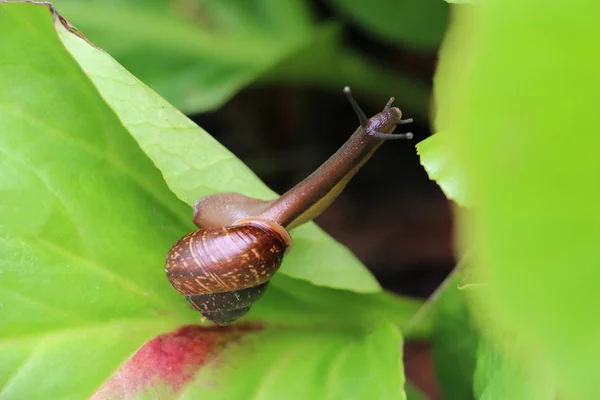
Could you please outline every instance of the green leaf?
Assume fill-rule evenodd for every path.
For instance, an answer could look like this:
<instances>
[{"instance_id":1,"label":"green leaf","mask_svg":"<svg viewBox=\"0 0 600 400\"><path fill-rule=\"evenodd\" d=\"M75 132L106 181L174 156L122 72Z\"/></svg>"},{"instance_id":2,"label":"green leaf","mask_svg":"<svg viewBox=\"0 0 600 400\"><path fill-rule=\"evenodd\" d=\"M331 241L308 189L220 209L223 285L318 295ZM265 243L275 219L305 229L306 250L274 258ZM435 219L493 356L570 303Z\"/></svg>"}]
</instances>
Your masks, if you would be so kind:
<instances>
[{"instance_id":1,"label":"green leaf","mask_svg":"<svg viewBox=\"0 0 600 400\"><path fill-rule=\"evenodd\" d=\"M95 395L92 399L117 398L204 398L233 400L253 398L344 399L363 399L371 395L379 399L404 399L401 337L392 325L381 323L369 330L292 330L256 325L242 325L216 329L189 326L160 336L145 344L135 356L124 364L120 369Z\"/></svg>"},{"instance_id":2,"label":"green leaf","mask_svg":"<svg viewBox=\"0 0 600 400\"><path fill-rule=\"evenodd\" d=\"M238 192L252 197L265 198L274 198L275 194L270 190L239 160L204 131L129 73L107 54L89 44L60 25L57 30L66 47L97 88L102 97L118 116L121 122L136 139L141 147L162 172L171 189L183 200L191 205L199 198L216 192ZM295 249L286 258L279 272L296 278L308 280L313 284L362 292L374 292L382 290L374 277L346 247L336 242L314 224L310 223L291 232Z\"/></svg>"},{"instance_id":3,"label":"green leaf","mask_svg":"<svg viewBox=\"0 0 600 400\"><path fill-rule=\"evenodd\" d=\"M105 49L123 65L177 107L186 112L195 112L217 108L241 88L246 86L277 63L305 45L315 33L308 9L304 2L296 0L241 0L224 2L202 1L182 1L176 2L161 0L148 2L128 1L110 2L102 0L55 0L54 4L59 12L81 29L95 43Z\"/></svg>"},{"instance_id":4,"label":"green leaf","mask_svg":"<svg viewBox=\"0 0 600 400\"><path fill-rule=\"evenodd\" d=\"M477 356L477 366L474 378L474 391L478 400L526 399L531 400L552 400L559 397L556 391L556 384L543 368L539 368L539 360L535 363L536 367L530 371L525 371L524 365L517 362L505 354L507 350L501 350L500 346L492 344L490 340L481 340ZM530 373L529 377L526 372Z\"/></svg>"},{"instance_id":5,"label":"green leaf","mask_svg":"<svg viewBox=\"0 0 600 400\"><path fill-rule=\"evenodd\" d=\"M439 386L445 398L489 400L496 399L529 399L550 400L556 398L555 385L540 359L532 356L531 352L519 345L520 339L518 332L503 330L501 335L491 335L492 327L497 323L497 319L481 312L489 286L482 284L463 284L467 267L472 268L463 257L460 266L444 283L426 304L421 312L430 314L433 320L432 345L432 353Z\"/></svg>"},{"instance_id":6,"label":"green leaf","mask_svg":"<svg viewBox=\"0 0 600 400\"><path fill-rule=\"evenodd\" d=\"M188 208L170 193L159 173L98 95L88 79L66 53L54 30L48 7L31 4L0 4L0 37L7 38L0 47L0 196L0 371L0 398L85 398L112 372L114 368L143 342L158 333L197 319L165 280L163 260L170 243L189 227Z\"/></svg>"},{"instance_id":7,"label":"green leaf","mask_svg":"<svg viewBox=\"0 0 600 400\"><path fill-rule=\"evenodd\" d=\"M242 0L223 2L192 0L173 2L162 0L141 3L133 0L114 2L90 0L83 3L77 0L57 0L52 4L97 45L105 49L128 70L184 112L193 113L215 109L241 89L254 82L281 82L299 84L338 91L346 85L351 85L355 93L369 95L373 101L382 102L394 94L403 108L410 108L412 116L426 118L430 87L386 69L345 47L338 22L329 20L318 24L304 1L298 0Z\"/></svg>"},{"instance_id":8,"label":"green leaf","mask_svg":"<svg viewBox=\"0 0 600 400\"><path fill-rule=\"evenodd\" d=\"M479 283L463 283L473 268L470 258L463 257L459 266L413 318L419 319L428 316L433 320L432 335L432 353L439 386L445 398L489 400L512 399L550 400L557 398L556 382L543 361L529 349L524 347L519 332L503 329L500 322L501 329L495 329L499 323L497 317L485 313L488 285ZM408 327L415 321L409 321Z\"/></svg>"},{"instance_id":9,"label":"green leaf","mask_svg":"<svg viewBox=\"0 0 600 400\"><path fill-rule=\"evenodd\" d=\"M250 398L273 399L289 398L306 399L363 399L367 398L388 399L404 399L401 337L393 325L383 324L365 332L316 330L308 332L267 329L244 337L238 344L229 346L215 361L209 362L196 375L181 397L185 399L209 398L226 399L246 399Z\"/></svg>"},{"instance_id":10,"label":"green leaf","mask_svg":"<svg viewBox=\"0 0 600 400\"><path fill-rule=\"evenodd\" d=\"M415 386L414 385L407 381L405 384L405 389L406 399L409 400L427 400L430 399Z\"/></svg>"},{"instance_id":11,"label":"green leaf","mask_svg":"<svg viewBox=\"0 0 600 400\"><path fill-rule=\"evenodd\" d=\"M477 400L514 399L551 400L558 398L557 383L546 362L524 342L522 336L519 331L506 328L507 323L497 316L487 312L488 306L489 284L471 284L462 286L462 290L469 302L472 319L477 321L480 327L479 332L476 367L473 379L473 389Z\"/></svg>"},{"instance_id":12,"label":"green leaf","mask_svg":"<svg viewBox=\"0 0 600 400\"><path fill-rule=\"evenodd\" d=\"M381 38L397 43L405 44L423 50L437 49L442 39L446 26L448 7L444 2L437 0L369 0L329 0L332 4L360 24Z\"/></svg>"},{"instance_id":13,"label":"green leaf","mask_svg":"<svg viewBox=\"0 0 600 400\"><path fill-rule=\"evenodd\" d=\"M463 150L459 144L461 132L454 130L463 123L466 111L464 90L460 90L469 78L475 51L477 36L477 19L470 17L476 7L466 6L453 7L454 12L440 51L439 61L434 79L434 95L438 104L443 105L436 108L435 113L435 129L439 132L417 144L417 149L422 163L431 179L436 181L448 198L455 201L461 206L468 207L472 206L473 201L468 190L468 174L465 168ZM462 24L455 21L469 18L472 23Z\"/></svg>"},{"instance_id":14,"label":"green leaf","mask_svg":"<svg viewBox=\"0 0 600 400\"><path fill-rule=\"evenodd\" d=\"M427 326L432 345L431 349L438 385L445 398L452 399L468 399L474 396L473 389L474 375L478 359L477 354L482 338L473 309L473 294L485 289L484 285L471 282L473 268L470 256L466 253L461 259L459 264L421 308L405 326L404 331L408 333L412 332L412 328L428 320Z\"/></svg>"},{"instance_id":15,"label":"green leaf","mask_svg":"<svg viewBox=\"0 0 600 400\"><path fill-rule=\"evenodd\" d=\"M432 353L437 379L445 398L452 399L468 399L473 397L473 375L475 370L477 351L480 337L467 304L466 294L458 288L461 276L455 271L444 283L431 301L426 307L430 307L433 321L432 346Z\"/></svg>"},{"instance_id":16,"label":"green leaf","mask_svg":"<svg viewBox=\"0 0 600 400\"><path fill-rule=\"evenodd\" d=\"M290 278L282 274L278 274L272 278L269 289L261 300L255 304L245 319L249 321L259 321L276 325L282 325L304 329L308 326L323 326L338 327L344 329L358 329L365 326L371 326L383 319L393 323L404 332L406 337L415 338L426 338L431 332L430 320L413 327L410 331L405 331L409 322L422 305L423 301L399 296L386 292L367 294L361 294L311 285L307 282Z\"/></svg>"},{"instance_id":17,"label":"green leaf","mask_svg":"<svg viewBox=\"0 0 600 400\"><path fill-rule=\"evenodd\" d=\"M352 361L359 350L354 342L370 341L370 335L383 329L393 334L379 335L371 341L378 347L363 349L369 359L368 369L389 371L397 368L399 352L398 327L403 327L422 303L381 293L364 295L318 287L277 274L264 298L254 305L244 322L227 328L211 328L191 326L157 337L145 345L132 359L128 360L98 392L99 398L117 398L132 397L132 392L141 392L165 399L172 398L178 390L187 390L195 394L215 390L214 380L223 381L223 386L234 386L221 397L228 399L248 399L248 391L257 391L262 379L272 379L270 370L279 370L279 361L271 358L265 360L260 372L253 369L252 365L261 352L269 352L270 357L292 358L291 363L299 354L289 356L288 351L309 341L322 351L333 345L331 357L351 347L352 358L343 356L338 368L335 363L322 365L324 375L331 375L333 370L342 367L344 376L350 374L362 377L343 382L345 392L376 390L383 384L387 389L401 385L402 374L374 380L362 372L367 365L362 361ZM305 385L310 385L317 398L325 398L322 381L307 373ZM321 365L325 362L320 354L305 349L301 354L309 365L315 362ZM263 347L261 342L272 342L275 335L283 347ZM266 395L281 395L281 389L277 386L268 389ZM230 370L229 364L243 369L242 376ZM222 350L230 347L244 350L222 354ZM269 331L263 336L248 335L261 330ZM195 382L193 378L197 373L206 378ZM399 398L394 390L389 398ZM419 336L412 332L412 337L424 337L424 331ZM304 398L304 391L299 391L299 398ZM389 356L381 358L379 350ZM329 395L333 398L345 397L341 395ZM385 321L394 322L394 327Z\"/></svg>"},{"instance_id":18,"label":"green leaf","mask_svg":"<svg viewBox=\"0 0 600 400\"><path fill-rule=\"evenodd\" d=\"M421 163L427 172L430 179L436 181L443 191L447 198L455 201L462 206L468 206L468 196L466 192L465 173L461 168L460 157L455 153L454 138L452 132L438 132L430 137L418 143L417 148Z\"/></svg>"},{"instance_id":19,"label":"green leaf","mask_svg":"<svg viewBox=\"0 0 600 400\"><path fill-rule=\"evenodd\" d=\"M461 242L473 246L474 256L489 284L489 303L486 314L500 316L510 329L518 333L527 347L538 353L554 372L563 398L586 399L598 397L595 373L600 355L597 284L600 279L597 248L600 241L600 214L595 212L600 196L596 183L600 181L596 150L600 147L600 137L594 133L600 123L600 113L596 111L600 82L597 76L597 56L589 50L597 45L600 29L596 16L600 13L600 4L580 0L564 2L486 0L473 9L473 18L459 18L457 24L476 27L474 59L461 65L469 74L465 80L454 80L448 75L445 95L438 98L440 108L456 108L456 95L460 107L457 118L445 128L456 132L473 207L471 215L461 221Z\"/></svg>"}]
</instances>

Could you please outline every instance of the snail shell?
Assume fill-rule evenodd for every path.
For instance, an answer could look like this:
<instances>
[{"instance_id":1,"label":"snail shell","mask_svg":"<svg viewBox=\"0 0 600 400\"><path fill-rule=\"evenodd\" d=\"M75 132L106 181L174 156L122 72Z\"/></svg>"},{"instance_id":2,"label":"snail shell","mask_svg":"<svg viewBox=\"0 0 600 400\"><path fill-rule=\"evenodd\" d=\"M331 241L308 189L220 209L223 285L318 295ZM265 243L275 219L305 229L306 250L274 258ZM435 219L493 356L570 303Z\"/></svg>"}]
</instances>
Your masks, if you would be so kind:
<instances>
[{"instance_id":1,"label":"snail shell","mask_svg":"<svg viewBox=\"0 0 600 400\"><path fill-rule=\"evenodd\" d=\"M248 218L239 221L232 226L199 229L183 237L175 243L167 255L166 266L167 276L172 286L179 292L187 297L192 306L210 320L221 325L227 325L248 312L252 304L264 294L269 280L280 267L283 257L291 245L291 238L286 230L275 222L254 218Z\"/></svg>"}]
</instances>

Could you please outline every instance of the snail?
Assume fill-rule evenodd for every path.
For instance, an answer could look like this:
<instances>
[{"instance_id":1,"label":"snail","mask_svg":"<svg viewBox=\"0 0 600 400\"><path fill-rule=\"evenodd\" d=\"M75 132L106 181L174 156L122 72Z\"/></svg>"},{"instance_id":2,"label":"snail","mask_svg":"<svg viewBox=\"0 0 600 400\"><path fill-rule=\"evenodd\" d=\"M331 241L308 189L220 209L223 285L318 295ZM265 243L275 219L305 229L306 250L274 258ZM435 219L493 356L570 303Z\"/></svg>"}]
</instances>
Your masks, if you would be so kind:
<instances>
[{"instance_id":1,"label":"snail","mask_svg":"<svg viewBox=\"0 0 600 400\"><path fill-rule=\"evenodd\" d=\"M275 200L263 200L249 197L236 193L218 193L202 198L195 203L193 209L193 222L199 229L184 236L173 245L166 258L166 274L173 288L186 297L192 306L207 319L218 325L228 325L246 314L254 303L264 294L270 279L278 270L286 253L291 249L292 240L288 231L313 219L329 206L345 187L349 181L386 139L412 139L412 133L392 134L397 124L410 123L412 119L401 120L401 110L392 106L394 98L390 99L381 112L368 120L352 96L349 88L345 86L344 91L359 119L360 126L340 149L307 178Z\"/></svg>"}]
</instances>

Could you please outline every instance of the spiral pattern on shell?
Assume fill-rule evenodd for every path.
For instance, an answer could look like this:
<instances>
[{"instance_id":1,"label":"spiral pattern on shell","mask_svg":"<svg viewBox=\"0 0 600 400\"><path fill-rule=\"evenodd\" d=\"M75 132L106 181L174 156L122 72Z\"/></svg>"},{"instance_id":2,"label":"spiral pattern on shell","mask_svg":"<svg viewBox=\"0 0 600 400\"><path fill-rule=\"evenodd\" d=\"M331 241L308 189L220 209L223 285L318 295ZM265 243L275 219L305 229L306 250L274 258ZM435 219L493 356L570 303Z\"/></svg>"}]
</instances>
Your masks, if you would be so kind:
<instances>
[{"instance_id":1,"label":"spiral pattern on shell","mask_svg":"<svg viewBox=\"0 0 600 400\"><path fill-rule=\"evenodd\" d=\"M167 255L166 264L166 271L169 281L176 290L187 297L194 308L199 311L208 319L220 325L226 325L241 317L250 309L251 305L263 295L270 279L280 267L283 257L292 242L286 230L273 222L260 220L244 220L233 226L225 227L199 229L183 237L175 243Z\"/></svg>"}]
</instances>

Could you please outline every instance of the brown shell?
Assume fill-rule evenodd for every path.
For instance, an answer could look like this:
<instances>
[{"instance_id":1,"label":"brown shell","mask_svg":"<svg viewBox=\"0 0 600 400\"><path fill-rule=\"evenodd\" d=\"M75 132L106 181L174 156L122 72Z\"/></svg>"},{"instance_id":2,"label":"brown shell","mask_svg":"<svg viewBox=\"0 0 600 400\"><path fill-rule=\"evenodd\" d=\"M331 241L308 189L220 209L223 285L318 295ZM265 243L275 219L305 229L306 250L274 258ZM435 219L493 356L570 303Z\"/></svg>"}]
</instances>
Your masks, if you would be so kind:
<instances>
[{"instance_id":1,"label":"brown shell","mask_svg":"<svg viewBox=\"0 0 600 400\"><path fill-rule=\"evenodd\" d=\"M205 318L219 325L228 325L245 315L251 308L254 302L261 298L266 291L269 281L264 283L250 288L240 289L234 291L192 295L187 297L193 308L202 313Z\"/></svg>"},{"instance_id":2,"label":"brown shell","mask_svg":"<svg viewBox=\"0 0 600 400\"><path fill-rule=\"evenodd\" d=\"M210 313L218 311L229 311L244 308L249 308L255 302L262 297L266 290L269 283L268 281L264 283L253 287L227 292L218 292L206 294L200 294L188 296L188 300L194 309L202 313Z\"/></svg>"},{"instance_id":3,"label":"brown shell","mask_svg":"<svg viewBox=\"0 0 600 400\"><path fill-rule=\"evenodd\" d=\"M187 296L208 293L233 291L259 285L269 280L279 268L286 250L286 242L278 233L266 227L258 225L239 225L227 227L200 229L185 236L175 243L167 255L166 264L167 276L173 287L182 294Z\"/></svg>"}]
</instances>

